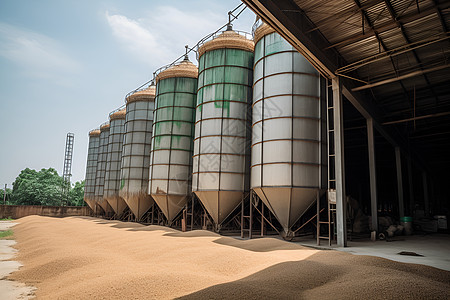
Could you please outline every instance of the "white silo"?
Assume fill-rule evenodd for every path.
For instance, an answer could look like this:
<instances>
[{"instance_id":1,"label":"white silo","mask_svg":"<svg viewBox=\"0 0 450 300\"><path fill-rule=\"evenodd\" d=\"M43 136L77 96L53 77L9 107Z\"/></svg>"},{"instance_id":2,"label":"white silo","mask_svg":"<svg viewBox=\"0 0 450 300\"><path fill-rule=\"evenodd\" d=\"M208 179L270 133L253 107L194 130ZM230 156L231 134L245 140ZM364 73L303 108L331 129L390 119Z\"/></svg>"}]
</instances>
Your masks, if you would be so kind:
<instances>
[{"instance_id":1,"label":"white silo","mask_svg":"<svg viewBox=\"0 0 450 300\"><path fill-rule=\"evenodd\" d=\"M110 120L110 129L107 156L104 190L104 197L113 209L116 215L120 215L127 206L124 200L119 196L120 180L121 164L123 141L125 127L124 125L125 121L126 109L124 108L110 114L109 118Z\"/></svg>"},{"instance_id":2,"label":"white silo","mask_svg":"<svg viewBox=\"0 0 450 300\"><path fill-rule=\"evenodd\" d=\"M155 93L155 86L151 84L148 88L138 91L127 97L126 102L126 110L125 129L122 154L121 169L121 179L119 195L126 203L138 220L143 216L154 203L148 192L148 178L150 159L150 152L152 129L153 116Z\"/></svg>"},{"instance_id":3,"label":"white silo","mask_svg":"<svg viewBox=\"0 0 450 300\"><path fill-rule=\"evenodd\" d=\"M96 173L97 168L98 152L99 148L100 136L100 129L96 129L89 132L89 139L87 160L86 169L85 181L84 196L84 200L92 210L92 211L96 212L95 184L97 172Z\"/></svg>"},{"instance_id":4,"label":"white silo","mask_svg":"<svg viewBox=\"0 0 450 300\"><path fill-rule=\"evenodd\" d=\"M285 236L292 236L291 228L295 223L316 200L320 186L319 178L321 164L320 157L320 81L319 74L310 63L285 40L271 28L265 23L254 31L255 48L252 122L251 187L276 217L283 227Z\"/></svg>"}]
</instances>

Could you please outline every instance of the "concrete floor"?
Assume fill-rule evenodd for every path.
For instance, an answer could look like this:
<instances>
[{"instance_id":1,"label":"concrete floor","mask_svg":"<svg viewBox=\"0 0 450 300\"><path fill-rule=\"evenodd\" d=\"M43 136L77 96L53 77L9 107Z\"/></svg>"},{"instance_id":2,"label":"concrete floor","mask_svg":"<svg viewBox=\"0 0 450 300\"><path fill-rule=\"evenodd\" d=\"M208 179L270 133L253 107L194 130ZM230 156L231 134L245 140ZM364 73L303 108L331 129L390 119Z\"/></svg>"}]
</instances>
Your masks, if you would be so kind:
<instances>
[{"instance_id":1,"label":"concrete floor","mask_svg":"<svg viewBox=\"0 0 450 300\"><path fill-rule=\"evenodd\" d=\"M436 234L404 236L393 237L392 241L379 240L372 242L369 238L365 239L355 239L352 241L348 241L348 247L344 248L337 247L335 243L329 248L326 240L322 241L322 246L317 246L315 239L298 238L295 242L305 246L323 249L332 249L346 252L358 255L368 255L380 257L400 262L426 265L445 270L450 271L450 234ZM402 251L413 252L424 256L410 256L397 254Z\"/></svg>"}]
</instances>

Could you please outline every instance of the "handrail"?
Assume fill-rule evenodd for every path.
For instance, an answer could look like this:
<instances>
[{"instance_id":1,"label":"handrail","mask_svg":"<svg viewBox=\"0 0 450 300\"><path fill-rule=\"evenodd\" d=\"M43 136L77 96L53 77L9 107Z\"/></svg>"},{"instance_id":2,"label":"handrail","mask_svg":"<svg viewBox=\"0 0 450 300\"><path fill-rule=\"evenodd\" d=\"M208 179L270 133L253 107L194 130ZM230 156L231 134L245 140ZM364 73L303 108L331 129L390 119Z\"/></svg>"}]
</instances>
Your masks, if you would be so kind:
<instances>
[{"instance_id":1,"label":"handrail","mask_svg":"<svg viewBox=\"0 0 450 300\"><path fill-rule=\"evenodd\" d=\"M242 12L248 7L244 6L238 13L234 15L234 13L242 7L245 3L241 3L231 11L228 12L228 22L222 26L217 30L201 39L197 44L190 48L188 45L185 46L186 52L171 63L163 66L157 69L153 74L152 79L146 82L137 88L133 90L126 94L125 99L125 104L127 98L133 94L144 89L148 84L153 85L155 84L155 80L157 75L161 72L171 67L180 62L181 59L188 60L188 54L192 51L196 53L196 57L198 61L198 48L207 41L213 37L216 37L218 32L223 31L221 30L227 26L227 30L232 30L232 22L237 19ZM244 34L247 39L250 34L246 32L242 31L234 31L240 34Z\"/></svg>"},{"instance_id":2,"label":"handrail","mask_svg":"<svg viewBox=\"0 0 450 300\"><path fill-rule=\"evenodd\" d=\"M252 36L254 39L256 29L261 26L264 22L259 17L259 15L255 21L255 22L252 26Z\"/></svg>"},{"instance_id":3,"label":"handrail","mask_svg":"<svg viewBox=\"0 0 450 300\"><path fill-rule=\"evenodd\" d=\"M109 113L109 117L113 114L125 108L126 106L126 104L124 104L122 105L118 108L114 110Z\"/></svg>"}]
</instances>

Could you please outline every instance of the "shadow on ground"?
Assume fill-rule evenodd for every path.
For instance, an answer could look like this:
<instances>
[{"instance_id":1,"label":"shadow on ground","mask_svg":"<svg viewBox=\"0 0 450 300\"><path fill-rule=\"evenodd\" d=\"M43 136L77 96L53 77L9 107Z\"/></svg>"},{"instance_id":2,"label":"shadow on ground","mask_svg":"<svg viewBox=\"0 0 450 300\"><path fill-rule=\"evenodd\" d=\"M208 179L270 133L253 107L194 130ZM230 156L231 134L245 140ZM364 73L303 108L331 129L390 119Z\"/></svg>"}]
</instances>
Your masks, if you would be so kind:
<instances>
[{"instance_id":1,"label":"shadow on ground","mask_svg":"<svg viewBox=\"0 0 450 300\"><path fill-rule=\"evenodd\" d=\"M333 251L325 251L313 255L304 260L281 263L270 267L237 281L216 285L182 297L177 299L320 299L450 299L450 272L439 270L431 267L393 262L385 259L373 257L359 257Z\"/></svg>"}]
</instances>

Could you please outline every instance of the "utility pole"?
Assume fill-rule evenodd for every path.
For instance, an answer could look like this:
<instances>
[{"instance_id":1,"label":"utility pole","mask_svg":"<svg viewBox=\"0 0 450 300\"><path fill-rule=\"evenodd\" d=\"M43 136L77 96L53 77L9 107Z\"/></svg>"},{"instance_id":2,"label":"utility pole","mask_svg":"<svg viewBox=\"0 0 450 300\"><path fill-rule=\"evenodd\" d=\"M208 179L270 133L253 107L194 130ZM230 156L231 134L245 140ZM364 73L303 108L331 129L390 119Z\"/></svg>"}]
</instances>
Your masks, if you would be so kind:
<instances>
[{"instance_id":1,"label":"utility pole","mask_svg":"<svg viewBox=\"0 0 450 300\"><path fill-rule=\"evenodd\" d=\"M4 199L3 200L5 206L6 204L6 194L7 184L5 184L4 193Z\"/></svg>"}]
</instances>

